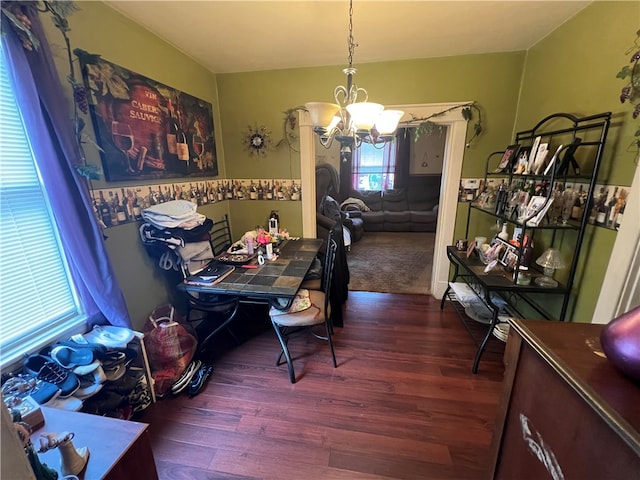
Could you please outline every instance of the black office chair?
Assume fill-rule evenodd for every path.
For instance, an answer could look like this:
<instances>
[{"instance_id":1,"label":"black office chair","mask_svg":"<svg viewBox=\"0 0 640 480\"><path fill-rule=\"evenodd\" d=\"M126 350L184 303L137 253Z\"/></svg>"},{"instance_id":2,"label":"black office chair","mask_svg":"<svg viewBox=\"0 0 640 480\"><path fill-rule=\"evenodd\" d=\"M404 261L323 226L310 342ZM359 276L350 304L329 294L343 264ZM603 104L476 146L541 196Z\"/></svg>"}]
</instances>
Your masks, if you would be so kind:
<instances>
[{"instance_id":1,"label":"black office chair","mask_svg":"<svg viewBox=\"0 0 640 480\"><path fill-rule=\"evenodd\" d=\"M330 298L331 284L337 249L337 243L331 232L328 237L322 279L322 291L314 290L309 290L309 297L312 305L304 310L292 313L281 313L273 308L269 311L271 320L282 349L276 362L277 367L282 364L282 357L284 356L287 364L291 383L295 383L296 379L291 355L288 348L288 341L293 334L301 331L310 330L315 337L328 342L335 369L337 365L332 338L333 328L331 321L331 307ZM324 335L314 332L312 327L324 324Z\"/></svg>"}]
</instances>

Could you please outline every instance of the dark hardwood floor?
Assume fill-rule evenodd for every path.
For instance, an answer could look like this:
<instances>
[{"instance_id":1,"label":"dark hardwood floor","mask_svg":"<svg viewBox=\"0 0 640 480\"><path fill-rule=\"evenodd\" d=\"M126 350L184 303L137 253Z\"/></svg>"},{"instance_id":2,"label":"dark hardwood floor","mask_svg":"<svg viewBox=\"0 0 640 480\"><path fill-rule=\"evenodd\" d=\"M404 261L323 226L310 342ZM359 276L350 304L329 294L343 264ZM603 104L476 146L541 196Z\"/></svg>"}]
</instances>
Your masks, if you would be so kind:
<instances>
[{"instance_id":1,"label":"dark hardwood floor","mask_svg":"<svg viewBox=\"0 0 640 480\"><path fill-rule=\"evenodd\" d=\"M185 395L158 401L144 412L141 421L150 423L150 435L160 478L168 480L233 479L483 479L504 368L502 364L503 345L493 338L476 375L470 372L476 347L450 304L441 312L438 301L430 296L350 292L345 313L345 327L337 329L334 337L338 368L333 369L327 344L310 336L292 339L291 345L298 382L290 385L286 365L275 367L279 344L271 328L218 357L213 375L200 395L190 399Z\"/></svg>"}]
</instances>

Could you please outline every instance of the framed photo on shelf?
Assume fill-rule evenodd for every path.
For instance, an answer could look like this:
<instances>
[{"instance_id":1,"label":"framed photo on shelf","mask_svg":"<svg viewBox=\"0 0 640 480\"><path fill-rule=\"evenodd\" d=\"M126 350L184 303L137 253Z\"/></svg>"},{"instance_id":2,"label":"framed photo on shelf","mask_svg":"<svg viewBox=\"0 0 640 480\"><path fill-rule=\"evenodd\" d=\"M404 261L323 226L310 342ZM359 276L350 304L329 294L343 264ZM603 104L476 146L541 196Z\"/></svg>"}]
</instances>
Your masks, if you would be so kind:
<instances>
[{"instance_id":1,"label":"framed photo on shelf","mask_svg":"<svg viewBox=\"0 0 640 480\"><path fill-rule=\"evenodd\" d=\"M549 151L548 147L548 143L540 143L534 160L531 169L530 173L537 175L541 174L544 168L547 156Z\"/></svg>"},{"instance_id":2,"label":"framed photo on shelf","mask_svg":"<svg viewBox=\"0 0 640 480\"><path fill-rule=\"evenodd\" d=\"M526 170L526 173L533 173L533 169L537 154L540 145L541 139L540 135L535 138L528 157L528 162Z\"/></svg>"},{"instance_id":3,"label":"framed photo on shelf","mask_svg":"<svg viewBox=\"0 0 640 480\"><path fill-rule=\"evenodd\" d=\"M553 198L548 199L544 196L533 196L530 200L528 206L524 209L523 214L518 218L519 222L523 222L528 218L527 225L532 226L537 226L542 220L553 202Z\"/></svg>"},{"instance_id":4,"label":"framed photo on shelf","mask_svg":"<svg viewBox=\"0 0 640 480\"><path fill-rule=\"evenodd\" d=\"M548 175L553 167L559 154L559 153L563 147L563 145L560 145L557 149L544 170L543 175Z\"/></svg>"},{"instance_id":5,"label":"framed photo on shelf","mask_svg":"<svg viewBox=\"0 0 640 480\"><path fill-rule=\"evenodd\" d=\"M516 158L514 168L514 174L524 174L528 172L527 167L528 169L529 154L532 148L528 146L521 146L516 154Z\"/></svg>"},{"instance_id":6,"label":"framed photo on shelf","mask_svg":"<svg viewBox=\"0 0 640 480\"><path fill-rule=\"evenodd\" d=\"M508 171L512 169L515 165L514 161L520 148L519 144L515 144L507 147L495 171L497 173Z\"/></svg>"}]
</instances>

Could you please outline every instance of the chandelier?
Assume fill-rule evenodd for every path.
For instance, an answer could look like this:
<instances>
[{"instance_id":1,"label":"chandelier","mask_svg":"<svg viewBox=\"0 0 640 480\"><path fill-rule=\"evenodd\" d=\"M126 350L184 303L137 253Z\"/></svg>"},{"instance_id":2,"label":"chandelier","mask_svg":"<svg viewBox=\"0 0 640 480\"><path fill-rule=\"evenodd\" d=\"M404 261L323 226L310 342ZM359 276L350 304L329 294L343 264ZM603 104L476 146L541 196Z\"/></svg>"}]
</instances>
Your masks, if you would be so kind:
<instances>
[{"instance_id":1,"label":"chandelier","mask_svg":"<svg viewBox=\"0 0 640 480\"><path fill-rule=\"evenodd\" d=\"M393 139L395 131L404 112L399 110L386 110L382 104L368 102L368 94L366 90L357 86L353 80L356 70L352 65L354 52L356 45L353 39L353 0L349 1L348 67L343 70L347 78L346 87L341 85L337 86L334 91L335 103L311 102L304 104L310 115L314 131L319 137L321 145L326 148L330 148L336 139L340 145L340 156L343 161L350 160L353 148L359 148L364 141L378 148L383 148L385 144Z\"/></svg>"}]
</instances>

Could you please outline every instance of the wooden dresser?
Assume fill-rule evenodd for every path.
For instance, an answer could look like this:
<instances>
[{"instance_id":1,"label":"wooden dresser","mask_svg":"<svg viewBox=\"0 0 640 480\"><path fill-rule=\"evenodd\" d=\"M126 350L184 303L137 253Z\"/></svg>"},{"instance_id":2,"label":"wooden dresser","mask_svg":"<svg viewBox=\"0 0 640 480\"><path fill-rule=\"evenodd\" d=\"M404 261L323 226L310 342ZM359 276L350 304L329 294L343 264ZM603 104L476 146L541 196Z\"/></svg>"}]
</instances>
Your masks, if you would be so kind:
<instances>
[{"instance_id":1,"label":"wooden dresser","mask_svg":"<svg viewBox=\"0 0 640 480\"><path fill-rule=\"evenodd\" d=\"M87 414L42 407L46 424L32 434L32 440L37 449L40 433L60 433L65 431L74 433L73 443L76 448L89 447L90 454L86 469L78 476L82 480L121 480L125 479L148 480L157 480L158 478L146 424ZM59 472L59 478L63 478L60 472L60 454L57 448L39 455L40 460Z\"/></svg>"},{"instance_id":2,"label":"wooden dresser","mask_svg":"<svg viewBox=\"0 0 640 480\"><path fill-rule=\"evenodd\" d=\"M602 354L599 337L604 325L540 321L513 320L505 353L506 370L490 456L489 479L541 480L602 479L640 479L640 386L621 374Z\"/></svg>"}]
</instances>

